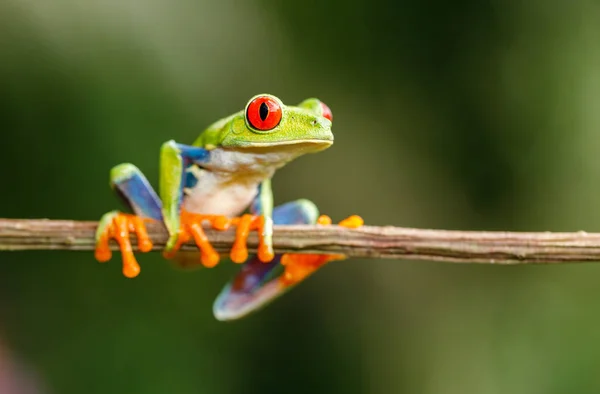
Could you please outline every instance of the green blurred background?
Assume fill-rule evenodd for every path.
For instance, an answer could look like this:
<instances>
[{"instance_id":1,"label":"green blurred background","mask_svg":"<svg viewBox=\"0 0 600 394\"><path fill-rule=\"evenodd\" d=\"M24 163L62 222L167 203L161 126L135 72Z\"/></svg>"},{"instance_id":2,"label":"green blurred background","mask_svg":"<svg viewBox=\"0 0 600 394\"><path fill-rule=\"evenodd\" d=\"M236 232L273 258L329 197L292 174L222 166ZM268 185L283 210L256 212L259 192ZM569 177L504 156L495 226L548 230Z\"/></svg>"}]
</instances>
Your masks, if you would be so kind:
<instances>
[{"instance_id":1,"label":"green blurred background","mask_svg":"<svg viewBox=\"0 0 600 394\"><path fill-rule=\"evenodd\" d=\"M357 212L370 224L450 229L600 231L600 3L593 1L427 1L355 0L339 1L131 0L0 0L0 125L1 217L94 220L119 205L108 186L108 170L119 162L132 161L156 182L159 144L171 138L189 144L206 125L242 108L251 96L267 91L292 104L313 96L323 99L333 110L336 144L325 152L300 159L277 173L274 183L276 202L309 197L336 220ZM600 391L600 265L506 267L359 259L333 264L257 315L232 323L217 323L211 312L213 299L238 267L226 262L215 269L182 273L156 255L141 255L142 275L133 281L122 277L118 258L106 265L96 264L91 253L23 252L0 254L0 393L427 393L591 393Z\"/></svg>"}]
</instances>

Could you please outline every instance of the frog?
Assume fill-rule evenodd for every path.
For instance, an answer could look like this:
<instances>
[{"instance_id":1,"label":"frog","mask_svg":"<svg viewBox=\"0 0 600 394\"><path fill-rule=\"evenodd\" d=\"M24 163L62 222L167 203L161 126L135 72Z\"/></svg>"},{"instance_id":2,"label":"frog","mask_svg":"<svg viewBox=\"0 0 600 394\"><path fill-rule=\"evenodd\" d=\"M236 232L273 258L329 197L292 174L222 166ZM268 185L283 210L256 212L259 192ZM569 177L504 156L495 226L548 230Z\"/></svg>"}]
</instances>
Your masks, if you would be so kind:
<instances>
[{"instance_id":1,"label":"frog","mask_svg":"<svg viewBox=\"0 0 600 394\"><path fill-rule=\"evenodd\" d=\"M311 254L293 253L275 254L273 246L273 226L303 224L332 225L331 217L320 214L315 203L303 198L274 207L272 179L276 172L290 162L304 155L320 152L332 146L334 139L332 128L333 117L331 109L317 98L309 98L296 105L286 105L276 96L264 93L251 97L244 109L209 125L190 145L169 140L160 147L159 183L158 194L139 168L130 162L117 165L110 170L110 186L123 201L130 212L114 210L102 215L96 231L95 260L106 263L112 256L110 241L115 240L121 252L123 275L128 278L136 278L141 270L133 251L131 236L135 234L139 252L145 253L154 249L145 225L150 221L162 222L170 234L162 255L183 267L215 267L222 257L209 242L204 230L205 225L221 231L234 227L236 236L228 257L235 263L244 264L239 272L222 290L213 303L213 314L217 320L224 321L239 319L259 310L304 280L328 262L348 258L342 254ZM343 227L355 228L363 225L362 217L351 215L337 224ZM249 255L247 241L250 231L257 231L259 241L256 253ZM191 241L197 245L197 252L182 251L181 246Z\"/></svg>"}]
</instances>

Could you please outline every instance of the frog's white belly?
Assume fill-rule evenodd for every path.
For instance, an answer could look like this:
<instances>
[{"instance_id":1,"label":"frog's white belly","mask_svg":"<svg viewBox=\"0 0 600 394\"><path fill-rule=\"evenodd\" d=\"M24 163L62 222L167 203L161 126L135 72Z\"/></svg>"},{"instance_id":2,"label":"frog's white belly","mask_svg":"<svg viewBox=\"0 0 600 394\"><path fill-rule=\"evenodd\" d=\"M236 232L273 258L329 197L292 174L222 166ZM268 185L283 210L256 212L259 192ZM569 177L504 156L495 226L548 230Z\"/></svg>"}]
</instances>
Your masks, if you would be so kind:
<instances>
[{"instance_id":1,"label":"frog's white belly","mask_svg":"<svg viewBox=\"0 0 600 394\"><path fill-rule=\"evenodd\" d=\"M212 150L210 162L203 164L207 169L194 168L190 170L198 180L197 184L192 188L185 191L186 195L183 202L183 208L192 213L237 216L249 206L258 193L258 187L262 181L272 177L275 171L289 161L300 154L301 150L288 151L285 146L278 150L257 152L229 150L220 148Z\"/></svg>"},{"instance_id":2,"label":"frog's white belly","mask_svg":"<svg viewBox=\"0 0 600 394\"><path fill-rule=\"evenodd\" d=\"M256 196L258 191L258 186L261 180L254 177L236 177L236 179L226 179L222 175L204 171L203 170L197 184L191 189L186 191L186 196L183 203L184 209L191 213L223 215L231 217L240 215L251 203Z\"/></svg>"}]
</instances>

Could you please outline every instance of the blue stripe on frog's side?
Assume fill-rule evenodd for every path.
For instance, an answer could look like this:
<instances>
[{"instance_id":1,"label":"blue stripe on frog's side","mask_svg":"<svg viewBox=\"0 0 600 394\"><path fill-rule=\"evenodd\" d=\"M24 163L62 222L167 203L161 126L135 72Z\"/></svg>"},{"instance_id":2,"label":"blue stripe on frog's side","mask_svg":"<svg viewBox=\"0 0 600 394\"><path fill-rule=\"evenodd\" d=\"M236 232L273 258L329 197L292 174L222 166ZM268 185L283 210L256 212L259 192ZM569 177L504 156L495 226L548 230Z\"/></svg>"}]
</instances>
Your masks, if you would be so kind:
<instances>
[{"instance_id":1,"label":"blue stripe on frog's side","mask_svg":"<svg viewBox=\"0 0 600 394\"><path fill-rule=\"evenodd\" d=\"M198 181L198 179L195 173L188 170L191 168L190 166L186 172L184 183L184 188L188 189L192 189L193 188L197 185Z\"/></svg>"},{"instance_id":2,"label":"blue stripe on frog's side","mask_svg":"<svg viewBox=\"0 0 600 394\"><path fill-rule=\"evenodd\" d=\"M177 143L174 144L179 151L181 156L186 160L186 164L188 165L192 163L204 163L210 161L210 151L204 148L195 146L188 145Z\"/></svg>"}]
</instances>

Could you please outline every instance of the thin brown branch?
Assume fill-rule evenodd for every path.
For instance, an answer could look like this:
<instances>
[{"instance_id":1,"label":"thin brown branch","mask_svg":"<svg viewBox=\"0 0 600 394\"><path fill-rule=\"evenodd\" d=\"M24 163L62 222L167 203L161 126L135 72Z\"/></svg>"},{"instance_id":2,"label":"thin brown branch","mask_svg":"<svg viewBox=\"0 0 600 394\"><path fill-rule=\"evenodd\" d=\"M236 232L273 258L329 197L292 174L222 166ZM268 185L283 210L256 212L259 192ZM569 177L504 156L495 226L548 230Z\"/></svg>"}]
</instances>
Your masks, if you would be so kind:
<instances>
[{"instance_id":1,"label":"thin brown branch","mask_svg":"<svg viewBox=\"0 0 600 394\"><path fill-rule=\"evenodd\" d=\"M358 229L348 229L335 226L274 226L275 252L318 253L343 253L352 257L364 257L497 264L554 263L569 262L600 261L600 234L583 232L567 233L483 232L414 229L410 228L365 226ZM35 250L80 250L91 251L94 247L94 238L97 222L60 220L0 219L0 251ZM206 234L218 251L227 252L233 243L235 234L233 230L222 232L206 228ZM167 239L167 232L160 223L149 223L148 232L154 244L154 250L162 250ZM248 241L249 251L256 251L257 235L252 233ZM195 246L188 244L183 247L192 251ZM136 250L136 237L132 234L132 242ZM113 242L113 248L118 249Z\"/></svg>"}]
</instances>

